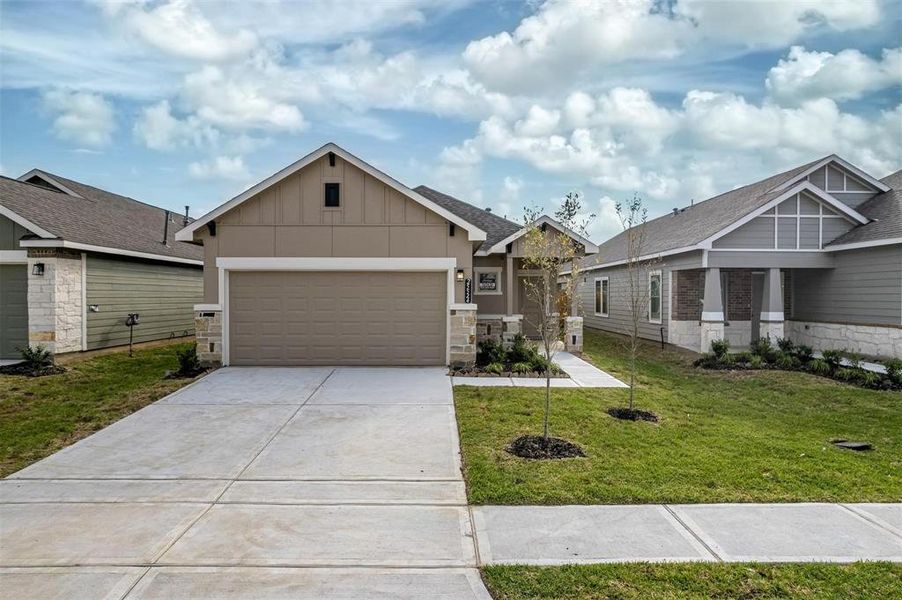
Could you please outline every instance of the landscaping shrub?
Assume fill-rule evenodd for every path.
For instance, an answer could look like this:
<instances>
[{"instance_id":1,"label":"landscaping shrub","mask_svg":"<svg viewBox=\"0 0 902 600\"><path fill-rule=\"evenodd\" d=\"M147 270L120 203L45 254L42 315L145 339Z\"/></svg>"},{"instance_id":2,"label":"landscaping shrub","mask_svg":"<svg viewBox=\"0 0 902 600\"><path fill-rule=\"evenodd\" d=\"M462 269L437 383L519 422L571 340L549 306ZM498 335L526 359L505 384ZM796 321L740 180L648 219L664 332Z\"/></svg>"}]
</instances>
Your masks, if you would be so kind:
<instances>
[{"instance_id":1,"label":"landscaping shrub","mask_svg":"<svg viewBox=\"0 0 902 600\"><path fill-rule=\"evenodd\" d=\"M511 371L515 373L523 374L531 372L533 368L530 362L518 362L511 365Z\"/></svg>"},{"instance_id":2,"label":"landscaping shrub","mask_svg":"<svg viewBox=\"0 0 902 600\"><path fill-rule=\"evenodd\" d=\"M725 339L720 339L711 341L711 350L715 356L721 359L728 354L730 346L729 341Z\"/></svg>"},{"instance_id":3,"label":"landscaping shrub","mask_svg":"<svg viewBox=\"0 0 902 600\"><path fill-rule=\"evenodd\" d=\"M66 371L62 367L54 366L54 355L48 350L41 346L28 346L19 350L22 362L0 368L0 373L9 374L25 375L31 377L35 377L60 373Z\"/></svg>"},{"instance_id":4,"label":"landscaping shrub","mask_svg":"<svg viewBox=\"0 0 902 600\"><path fill-rule=\"evenodd\" d=\"M803 364L805 364L811 361L813 357L813 350L810 346L802 345L797 345L795 349L795 354Z\"/></svg>"},{"instance_id":5,"label":"landscaping shrub","mask_svg":"<svg viewBox=\"0 0 902 600\"><path fill-rule=\"evenodd\" d=\"M861 368L862 359L860 355L856 353L845 353L845 356L847 363L848 368L857 369Z\"/></svg>"},{"instance_id":6,"label":"landscaping shrub","mask_svg":"<svg viewBox=\"0 0 902 600\"><path fill-rule=\"evenodd\" d=\"M784 338L777 338L777 346L779 350L785 353L791 353L795 350L795 345L791 339L783 337Z\"/></svg>"},{"instance_id":7,"label":"landscaping shrub","mask_svg":"<svg viewBox=\"0 0 902 600\"><path fill-rule=\"evenodd\" d=\"M894 383L898 384L902 384L902 359L894 358L883 362L886 369L888 378Z\"/></svg>"},{"instance_id":8,"label":"landscaping shrub","mask_svg":"<svg viewBox=\"0 0 902 600\"><path fill-rule=\"evenodd\" d=\"M176 355L179 366L175 374L177 377L193 377L204 371L196 353L196 346L193 344L182 350L176 350Z\"/></svg>"},{"instance_id":9,"label":"landscaping shrub","mask_svg":"<svg viewBox=\"0 0 902 600\"><path fill-rule=\"evenodd\" d=\"M757 370L761 369L765 367L765 363L761 356L755 355L751 355L748 361L749 368Z\"/></svg>"},{"instance_id":10,"label":"landscaping shrub","mask_svg":"<svg viewBox=\"0 0 902 600\"><path fill-rule=\"evenodd\" d=\"M718 368L720 362L717 356L712 352L708 352L706 353L702 353L700 357L694 362L694 366L703 368L714 369Z\"/></svg>"},{"instance_id":11,"label":"landscaping shrub","mask_svg":"<svg viewBox=\"0 0 902 600\"><path fill-rule=\"evenodd\" d=\"M739 364L748 364L753 356L751 353L746 351L747 352L741 352L734 355L735 362Z\"/></svg>"},{"instance_id":12,"label":"landscaping shrub","mask_svg":"<svg viewBox=\"0 0 902 600\"><path fill-rule=\"evenodd\" d=\"M477 347L476 362L477 366L485 366L494 363L503 363L505 358L505 350L501 344L491 339L487 339L478 343Z\"/></svg>"},{"instance_id":13,"label":"landscaping shrub","mask_svg":"<svg viewBox=\"0 0 902 600\"><path fill-rule=\"evenodd\" d=\"M842 367L835 370L833 374L834 377L842 381L848 382L852 382L858 379L858 375L857 370L849 368Z\"/></svg>"},{"instance_id":14,"label":"landscaping shrub","mask_svg":"<svg viewBox=\"0 0 902 600\"><path fill-rule=\"evenodd\" d=\"M525 336L521 334L517 334L514 338L511 347L507 353L507 359L513 363L530 363L538 353L537 349L530 344Z\"/></svg>"},{"instance_id":15,"label":"landscaping shrub","mask_svg":"<svg viewBox=\"0 0 902 600\"><path fill-rule=\"evenodd\" d=\"M796 367L796 363L797 359L787 352L783 351L777 353L775 364L778 368L785 370L792 370Z\"/></svg>"},{"instance_id":16,"label":"landscaping shrub","mask_svg":"<svg viewBox=\"0 0 902 600\"><path fill-rule=\"evenodd\" d=\"M494 362L485 366L483 370L488 373L500 375L504 373L504 364L500 362Z\"/></svg>"},{"instance_id":17,"label":"landscaping shrub","mask_svg":"<svg viewBox=\"0 0 902 600\"><path fill-rule=\"evenodd\" d=\"M863 387L874 388L882 387L883 377L879 374L875 372L863 369L859 369L856 373L856 382Z\"/></svg>"},{"instance_id":18,"label":"landscaping shrub","mask_svg":"<svg viewBox=\"0 0 902 600\"><path fill-rule=\"evenodd\" d=\"M841 366L842 362L842 353L837 350L825 350L822 354L823 356L823 360L830 366L831 370L835 370Z\"/></svg>"},{"instance_id":19,"label":"landscaping shrub","mask_svg":"<svg viewBox=\"0 0 902 600\"><path fill-rule=\"evenodd\" d=\"M751 353L760 357L766 362L774 362L776 358L776 351L771 343L769 338L766 337L760 338L751 344Z\"/></svg>"},{"instance_id":20,"label":"landscaping shrub","mask_svg":"<svg viewBox=\"0 0 902 600\"><path fill-rule=\"evenodd\" d=\"M831 366L824 360L820 359L813 359L808 365L809 370L813 373L818 375L825 376L829 376L832 370Z\"/></svg>"}]
</instances>

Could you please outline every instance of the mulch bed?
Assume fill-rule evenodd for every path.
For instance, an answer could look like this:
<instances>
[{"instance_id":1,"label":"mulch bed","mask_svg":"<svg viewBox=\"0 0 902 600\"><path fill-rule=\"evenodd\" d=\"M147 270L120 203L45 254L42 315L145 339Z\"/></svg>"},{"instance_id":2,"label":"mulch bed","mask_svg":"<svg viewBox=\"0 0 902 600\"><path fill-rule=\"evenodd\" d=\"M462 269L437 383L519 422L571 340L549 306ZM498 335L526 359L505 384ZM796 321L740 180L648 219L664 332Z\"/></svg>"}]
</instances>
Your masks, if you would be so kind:
<instances>
[{"instance_id":1,"label":"mulch bed","mask_svg":"<svg viewBox=\"0 0 902 600\"><path fill-rule=\"evenodd\" d=\"M454 369L450 371L451 376L460 377L507 377L522 378L545 379L545 372L531 372L525 373L506 371L499 374L484 371L478 368L471 369ZM570 377L565 372L551 374L551 379L565 379Z\"/></svg>"},{"instance_id":2,"label":"mulch bed","mask_svg":"<svg viewBox=\"0 0 902 600\"><path fill-rule=\"evenodd\" d=\"M38 377L59 374L67 371L64 367L53 365L35 368L24 363L14 364L0 367L0 374L9 375L18 375L30 377Z\"/></svg>"},{"instance_id":3,"label":"mulch bed","mask_svg":"<svg viewBox=\"0 0 902 600\"><path fill-rule=\"evenodd\" d=\"M655 413L638 409L632 409L620 407L616 407L614 408L609 408L606 412L611 416L618 419L623 420L637 421L642 420L650 422L658 422L659 418Z\"/></svg>"},{"instance_id":4,"label":"mulch bed","mask_svg":"<svg viewBox=\"0 0 902 600\"><path fill-rule=\"evenodd\" d=\"M556 459L586 457L584 451L576 444L559 438L530 435L524 435L513 440L506 450L510 453L522 458L533 459Z\"/></svg>"}]
</instances>

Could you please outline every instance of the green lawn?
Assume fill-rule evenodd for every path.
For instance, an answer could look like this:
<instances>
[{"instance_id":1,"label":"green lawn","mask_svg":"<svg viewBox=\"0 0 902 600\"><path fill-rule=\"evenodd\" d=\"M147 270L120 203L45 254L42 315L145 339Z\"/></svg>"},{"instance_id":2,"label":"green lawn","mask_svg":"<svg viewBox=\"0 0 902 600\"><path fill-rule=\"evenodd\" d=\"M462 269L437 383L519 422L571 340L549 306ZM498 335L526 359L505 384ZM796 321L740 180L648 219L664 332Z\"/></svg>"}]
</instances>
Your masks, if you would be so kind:
<instances>
[{"instance_id":1,"label":"green lawn","mask_svg":"<svg viewBox=\"0 0 902 600\"><path fill-rule=\"evenodd\" d=\"M483 578L496 600L555 599L566 600L685 599L759 599L784 598L802 599L871 600L897 598L902 584L902 565L889 563L821 564L684 563L680 564L617 564L553 567L492 566L483 569Z\"/></svg>"},{"instance_id":2,"label":"green lawn","mask_svg":"<svg viewBox=\"0 0 902 600\"><path fill-rule=\"evenodd\" d=\"M77 441L189 383L190 379L163 379L165 372L177 370L176 350L187 345L181 344L136 351L131 359L125 351L65 365L68 371L61 374L35 378L20 376L0 375L0 476L8 475Z\"/></svg>"},{"instance_id":3,"label":"green lawn","mask_svg":"<svg viewBox=\"0 0 902 600\"><path fill-rule=\"evenodd\" d=\"M604 409L626 403L626 389L553 390L551 422L552 434L581 444L589 458L558 461L529 461L509 455L504 449L511 439L526 433L540 433L544 389L455 387L455 396L468 494L471 504L652 503L658 502L899 501L902 489L902 393L865 390L807 374L774 371L744 372L707 372L692 368L690 354L649 344L643 347L639 367L638 407L655 411L661 418L658 424L619 421L607 415ZM610 373L625 379L626 363L625 338L586 331L585 357ZM828 443L833 437L870 441L876 450L865 453L837 449Z\"/></svg>"}]
</instances>

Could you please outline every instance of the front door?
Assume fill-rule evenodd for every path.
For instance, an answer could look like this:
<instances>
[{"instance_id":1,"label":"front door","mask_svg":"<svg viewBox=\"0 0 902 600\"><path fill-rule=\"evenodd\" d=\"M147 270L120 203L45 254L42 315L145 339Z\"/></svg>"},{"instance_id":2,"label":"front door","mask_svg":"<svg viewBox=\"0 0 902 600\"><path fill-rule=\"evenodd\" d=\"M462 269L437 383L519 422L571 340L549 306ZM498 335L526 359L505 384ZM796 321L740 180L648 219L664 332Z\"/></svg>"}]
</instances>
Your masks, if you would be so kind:
<instances>
[{"instance_id":1,"label":"front door","mask_svg":"<svg viewBox=\"0 0 902 600\"><path fill-rule=\"evenodd\" d=\"M760 318L763 299L764 282L765 274L762 272L752 272L751 309L751 339L752 343L757 342L760 336Z\"/></svg>"},{"instance_id":2,"label":"front door","mask_svg":"<svg viewBox=\"0 0 902 600\"><path fill-rule=\"evenodd\" d=\"M539 305L534 299L533 294L526 282L530 279L535 279L535 277L522 276L518 278L519 283L518 288L518 305L519 311L523 316L523 332L526 337L533 339L537 339L541 337L540 330L541 323L540 318L541 313Z\"/></svg>"}]
</instances>

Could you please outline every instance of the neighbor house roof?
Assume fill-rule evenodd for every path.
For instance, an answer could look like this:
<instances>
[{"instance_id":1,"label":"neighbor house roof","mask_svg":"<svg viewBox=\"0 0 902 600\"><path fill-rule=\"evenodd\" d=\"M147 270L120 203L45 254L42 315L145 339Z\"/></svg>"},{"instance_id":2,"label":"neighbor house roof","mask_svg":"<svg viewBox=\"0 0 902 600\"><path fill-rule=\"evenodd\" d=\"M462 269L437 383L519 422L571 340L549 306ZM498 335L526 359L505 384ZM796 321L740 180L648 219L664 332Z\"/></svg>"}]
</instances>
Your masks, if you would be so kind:
<instances>
[{"instance_id":1,"label":"neighbor house roof","mask_svg":"<svg viewBox=\"0 0 902 600\"><path fill-rule=\"evenodd\" d=\"M902 243L902 169L880 180L884 184L891 189L872 198L858 206L857 210L873 221L867 224L854 228L833 241L826 248L831 249L838 249L842 246L862 244L872 245L876 242L895 243Z\"/></svg>"},{"instance_id":2,"label":"neighbor house roof","mask_svg":"<svg viewBox=\"0 0 902 600\"><path fill-rule=\"evenodd\" d=\"M831 155L718 195L674 212L648 221L645 225L645 236L642 255L649 256L699 249L700 245L756 211L789 193L805 189L860 223L867 223L867 217L834 199L803 179L812 169L839 158ZM627 256L628 235L624 231L600 245L597 256L582 263L584 269L625 260Z\"/></svg>"},{"instance_id":3,"label":"neighbor house roof","mask_svg":"<svg viewBox=\"0 0 902 600\"><path fill-rule=\"evenodd\" d=\"M525 225L514 222L488 211L423 185L413 188L416 192L468 222L472 223L486 233L486 239L480 247L480 251L489 248L504 239L518 232Z\"/></svg>"},{"instance_id":4,"label":"neighbor house roof","mask_svg":"<svg viewBox=\"0 0 902 600\"><path fill-rule=\"evenodd\" d=\"M184 216L171 213L166 244L162 243L166 210L47 172L35 169L24 175L18 180L0 176L0 212L18 223L36 235L23 241L23 247L66 247L78 250L93 251L201 265L204 251L200 247L175 241L175 233L183 227ZM24 179L33 179L40 183L29 183ZM63 191L57 191L47 186L53 186Z\"/></svg>"},{"instance_id":5,"label":"neighbor house roof","mask_svg":"<svg viewBox=\"0 0 902 600\"><path fill-rule=\"evenodd\" d=\"M193 241L193 233L207 223L214 220L264 190L288 177L326 155L332 153L385 184L467 231L469 241L482 241L486 239L486 233L475 223L464 219L408 187L345 150L336 144L329 142L231 199L190 224L179 232L177 239L188 242Z\"/></svg>"}]
</instances>

